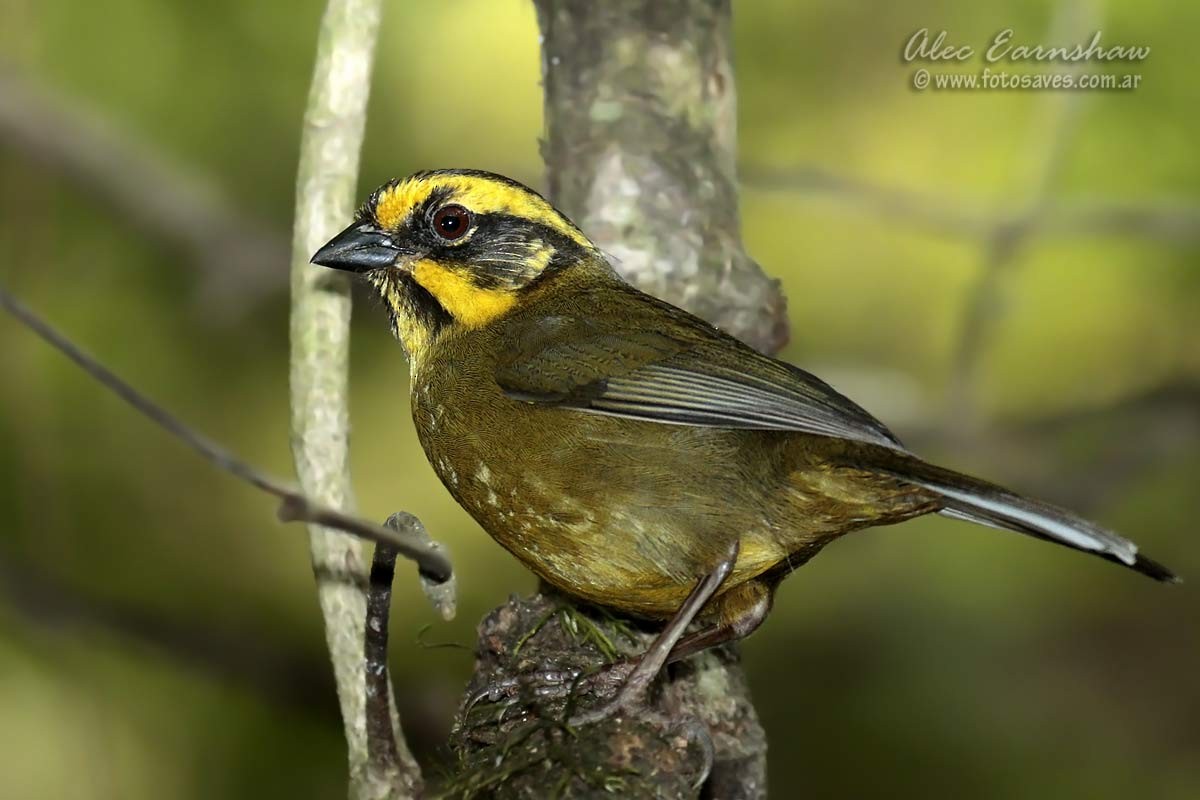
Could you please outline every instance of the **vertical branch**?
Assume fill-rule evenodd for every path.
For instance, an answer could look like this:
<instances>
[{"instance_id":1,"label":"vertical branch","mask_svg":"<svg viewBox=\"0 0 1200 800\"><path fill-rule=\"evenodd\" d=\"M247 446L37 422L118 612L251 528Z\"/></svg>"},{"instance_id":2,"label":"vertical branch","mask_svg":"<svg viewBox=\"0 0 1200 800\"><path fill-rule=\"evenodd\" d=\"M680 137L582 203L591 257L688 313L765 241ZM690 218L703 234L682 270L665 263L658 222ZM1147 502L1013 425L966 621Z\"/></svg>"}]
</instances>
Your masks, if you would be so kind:
<instances>
[{"instance_id":1,"label":"vertical branch","mask_svg":"<svg viewBox=\"0 0 1200 800\"><path fill-rule=\"evenodd\" d=\"M786 307L777 282L768 278L743 249L740 236L736 165L736 95L730 45L731 14L728 0L621 0L604 4L581 0L535 0L543 41L546 137L543 150L551 200L571 216L608 255L623 276L644 290L682 306L766 352L776 352L788 339Z\"/></svg>"},{"instance_id":2,"label":"vertical branch","mask_svg":"<svg viewBox=\"0 0 1200 800\"><path fill-rule=\"evenodd\" d=\"M309 265L310 255L342 226L352 214L374 49L381 15L381 0L329 0L320 28L315 66L302 131L292 258L291 383L292 450L303 491L320 502L340 508L353 507L349 477L347 392L350 298L347 277ZM362 542L315 524L310 527L310 550L348 745L351 797L358 798L412 795L420 774L402 739L398 744L398 756L412 780L406 792L397 793L371 773L365 716L364 633L368 571Z\"/></svg>"}]
</instances>

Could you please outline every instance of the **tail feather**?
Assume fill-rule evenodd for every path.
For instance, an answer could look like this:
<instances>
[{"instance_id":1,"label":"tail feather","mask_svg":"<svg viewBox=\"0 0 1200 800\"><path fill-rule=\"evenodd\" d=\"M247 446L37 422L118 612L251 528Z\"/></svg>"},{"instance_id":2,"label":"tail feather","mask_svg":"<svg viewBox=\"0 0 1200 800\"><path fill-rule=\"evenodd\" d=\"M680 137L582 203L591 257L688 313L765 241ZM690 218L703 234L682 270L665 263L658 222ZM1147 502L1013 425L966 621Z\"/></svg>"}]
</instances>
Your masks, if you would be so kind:
<instances>
[{"instance_id":1,"label":"tail feather","mask_svg":"<svg viewBox=\"0 0 1200 800\"><path fill-rule=\"evenodd\" d=\"M893 459L888 466L874 468L939 495L944 504L940 514L996 528L1014 531L1101 556L1162 582L1179 582L1178 577L1164 566L1140 554L1135 544L1117 534L1054 505L1021 496L988 482L925 463L914 458Z\"/></svg>"}]
</instances>

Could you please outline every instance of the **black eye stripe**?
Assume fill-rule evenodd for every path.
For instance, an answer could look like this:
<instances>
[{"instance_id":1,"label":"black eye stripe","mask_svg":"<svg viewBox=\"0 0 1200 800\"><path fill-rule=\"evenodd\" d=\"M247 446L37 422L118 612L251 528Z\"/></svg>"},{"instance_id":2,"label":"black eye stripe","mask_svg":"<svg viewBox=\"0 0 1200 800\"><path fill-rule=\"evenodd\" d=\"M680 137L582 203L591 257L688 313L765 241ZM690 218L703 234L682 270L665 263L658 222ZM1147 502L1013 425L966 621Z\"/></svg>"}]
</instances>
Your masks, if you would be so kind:
<instances>
[{"instance_id":1,"label":"black eye stripe","mask_svg":"<svg viewBox=\"0 0 1200 800\"><path fill-rule=\"evenodd\" d=\"M469 273L474 283L481 288L521 288L588 256L590 249L580 244L574 237L551 225L510 214L496 212L478 213L465 206L470 215L469 226L459 237L448 237L436 230L435 219L441 210L455 203L455 192L451 187L439 186L431 190L428 196L410 212L400 235L409 237L422 248L427 257Z\"/></svg>"},{"instance_id":2,"label":"black eye stripe","mask_svg":"<svg viewBox=\"0 0 1200 800\"><path fill-rule=\"evenodd\" d=\"M498 213L475 214L473 221L475 232L468 241L454 248L455 259L464 261L505 260L505 256L523 251L527 258L548 245L555 249L553 260L575 260L583 256L584 248L573 239L556 229L546 224L511 215Z\"/></svg>"}]
</instances>

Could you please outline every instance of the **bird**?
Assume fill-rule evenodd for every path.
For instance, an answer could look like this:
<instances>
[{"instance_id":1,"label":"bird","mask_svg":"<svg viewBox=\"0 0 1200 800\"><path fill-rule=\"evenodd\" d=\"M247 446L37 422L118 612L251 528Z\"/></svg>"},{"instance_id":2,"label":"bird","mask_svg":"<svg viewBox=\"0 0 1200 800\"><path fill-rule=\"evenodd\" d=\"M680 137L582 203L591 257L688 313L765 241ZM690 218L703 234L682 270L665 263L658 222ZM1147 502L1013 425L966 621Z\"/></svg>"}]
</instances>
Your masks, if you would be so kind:
<instances>
[{"instance_id":1,"label":"bird","mask_svg":"<svg viewBox=\"0 0 1200 800\"><path fill-rule=\"evenodd\" d=\"M815 375L767 356L698 317L626 283L583 231L537 192L505 176L476 170L442 169L390 181L371 193L350 224L311 257L314 264L357 273L375 289L410 363L412 417L425 455L447 490L487 533L540 578L570 596L638 618L668 621L669 637L658 646L656 667L748 635L766 619L779 583L831 542L852 531L934 514L1032 536L1107 559L1162 582L1178 581L1172 571L1141 554L1134 543L1065 509L922 460L878 419ZM701 626L684 635L694 618Z\"/></svg>"}]
</instances>

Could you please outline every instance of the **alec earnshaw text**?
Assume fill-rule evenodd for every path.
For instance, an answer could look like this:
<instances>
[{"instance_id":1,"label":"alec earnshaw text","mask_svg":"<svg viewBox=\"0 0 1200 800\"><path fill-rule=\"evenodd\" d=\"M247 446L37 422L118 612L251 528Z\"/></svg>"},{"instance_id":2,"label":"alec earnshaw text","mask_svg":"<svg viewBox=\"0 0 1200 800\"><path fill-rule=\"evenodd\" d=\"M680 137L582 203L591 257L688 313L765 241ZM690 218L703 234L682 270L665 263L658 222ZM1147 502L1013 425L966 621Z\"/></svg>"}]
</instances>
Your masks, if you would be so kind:
<instances>
[{"instance_id":1,"label":"alec earnshaw text","mask_svg":"<svg viewBox=\"0 0 1200 800\"><path fill-rule=\"evenodd\" d=\"M1008 27L994 35L981 54L987 63L1035 61L1080 62L1143 61L1149 56L1151 48L1147 46L1102 45L1102 32L1096 31L1087 44L1051 47L1013 43L1014 29ZM970 45L949 43L947 30L931 34L927 27L915 32L906 43L902 56L906 63L917 61L968 61L978 52Z\"/></svg>"}]
</instances>

